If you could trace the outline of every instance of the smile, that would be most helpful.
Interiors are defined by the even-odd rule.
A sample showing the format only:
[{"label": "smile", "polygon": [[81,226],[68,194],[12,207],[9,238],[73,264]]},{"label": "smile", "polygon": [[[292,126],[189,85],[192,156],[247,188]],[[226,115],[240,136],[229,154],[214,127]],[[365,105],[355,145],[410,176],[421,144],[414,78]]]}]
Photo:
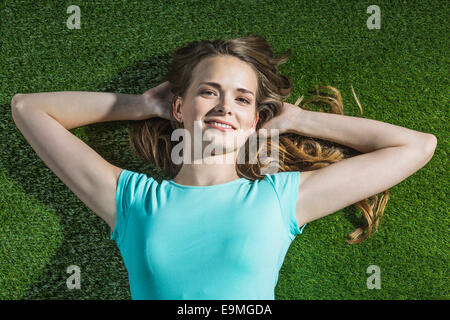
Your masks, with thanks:
[{"label": "smile", "polygon": [[218,123],[218,122],[213,121],[211,122],[204,122],[208,125],[206,126],[217,129],[221,131],[227,132],[228,131],[232,131],[236,130],[234,129],[230,126],[222,123]]}]

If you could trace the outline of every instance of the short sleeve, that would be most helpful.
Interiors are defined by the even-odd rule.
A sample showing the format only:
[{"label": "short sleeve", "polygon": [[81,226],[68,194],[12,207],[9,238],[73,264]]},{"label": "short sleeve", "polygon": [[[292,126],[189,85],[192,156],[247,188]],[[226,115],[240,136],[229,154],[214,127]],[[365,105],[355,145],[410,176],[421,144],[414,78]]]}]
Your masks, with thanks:
[{"label": "short sleeve", "polygon": [[111,230],[110,235],[110,240],[115,240],[118,245],[122,242],[125,234],[126,228],[129,218],[129,209],[135,198],[140,197],[145,183],[148,178],[145,174],[135,172],[123,169],[119,176],[116,191],[116,224],[114,230]]},{"label": "short sleeve", "polygon": [[288,227],[291,239],[294,239],[297,235],[302,233],[306,224],[299,228],[296,217],[296,204],[298,196],[300,180],[300,171],[294,171],[292,172],[279,172],[275,174],[267,174],[266,177],[273,186],[278,197],[283,218],[284,221]]}]

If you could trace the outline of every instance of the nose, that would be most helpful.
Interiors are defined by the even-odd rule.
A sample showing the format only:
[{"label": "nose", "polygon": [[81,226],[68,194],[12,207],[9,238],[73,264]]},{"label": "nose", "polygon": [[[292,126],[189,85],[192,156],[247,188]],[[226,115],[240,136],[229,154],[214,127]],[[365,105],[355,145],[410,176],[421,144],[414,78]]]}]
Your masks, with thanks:
[{"label": "nose", "polygon": [[214,109],[215,111],[226,114],[232,114],[230,105],[231,105],[230,99],[227,95],[223,95],[219,103]]}]

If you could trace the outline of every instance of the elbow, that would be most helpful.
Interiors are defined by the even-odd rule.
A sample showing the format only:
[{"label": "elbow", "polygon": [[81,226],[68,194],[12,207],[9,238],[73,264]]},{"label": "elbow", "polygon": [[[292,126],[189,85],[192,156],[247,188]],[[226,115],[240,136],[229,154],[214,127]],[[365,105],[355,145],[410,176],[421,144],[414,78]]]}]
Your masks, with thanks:
[{"label": "elbow", "polygon": [[17,111],[23,107],[23,100],[22,98],[25,94],[16,93],[12,98],[11,103],[11,110],[13,120]]},{"label": "elbow", "polygon": [[425,156],[426,158],[425,163],[429,162],[433,156],[436,148],[437,146],[437,139],[435,135],[426,133],[424,136],[424,138],[420,144],[421,148],[420,149],[421,156]]},{"label": "elbow", "polygon": [[431,134],[426,134],[426,138],[424,144],[425,145],[424,148],[425,153],[430,154],[428,155],[433,155],[437,146],[437,138],[435,135]]},{"label": "elbow", "polygon": [[23,104],[23,97],[25,94],[16,93],[12,98],[11,103],[11,109],[14,114],[14,110],[21,108],[22,108]]},{"label": "elbow", "polygon": [[11,104],[11,108],[14,108],[18,106],[19,104],[20,99],[23,94],[18,93],[16,94],[12,97]]}]

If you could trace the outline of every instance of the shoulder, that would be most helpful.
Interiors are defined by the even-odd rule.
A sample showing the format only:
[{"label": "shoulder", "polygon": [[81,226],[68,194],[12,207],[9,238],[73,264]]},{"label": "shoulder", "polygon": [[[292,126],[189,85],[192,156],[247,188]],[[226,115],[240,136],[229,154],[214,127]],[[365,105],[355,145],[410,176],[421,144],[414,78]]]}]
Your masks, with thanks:
[{"label": "shoulder", "polygon": [[295,182],[299,179],[300,175],[300,171],[280,171],[280,172],[268,174],[265,175],[264,180],[270,181],[271,183],[280,184],[280,183]]},{"label": "shoulder", "polygon": [[119,179],[127,181],[130,180],[141,183],[147,181],[157,181],[151,176],[147,175],[147,174],[142,172],[138,172],[126,169],[122,169],[119,173]]},{"label": "shoulder", "polygon": [[300,181],[300,171],[286,171],[277,173],[267,174],[263,179],[268,182],[272,187],[280,199],[280,200],[284,199],[286,200],[291,198],[295,198],[298,193]]},{"label": "shoulder", "polygon": [[120,174],[118,178],[117,185],[117,194],[127,194],[134,198],[138,193],[146,192],[152,185],[157,185],[158,183],[154,178],[150,176],[145,173],[133,171],[131,170],[123,169]]}]

